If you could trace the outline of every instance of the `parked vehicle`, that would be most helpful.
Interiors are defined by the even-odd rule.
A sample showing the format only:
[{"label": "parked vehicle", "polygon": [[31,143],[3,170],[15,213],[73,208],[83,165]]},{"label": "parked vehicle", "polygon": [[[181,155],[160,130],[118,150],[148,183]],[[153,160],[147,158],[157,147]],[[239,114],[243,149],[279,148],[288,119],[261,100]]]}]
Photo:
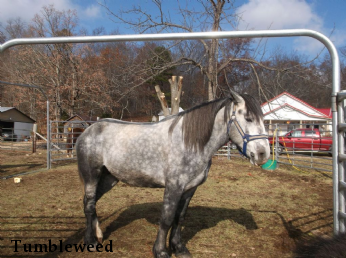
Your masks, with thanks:
[{"label": "parked vehicle", "polygon": [[1,136],[2,140],[7,141],[16,141],[17,137],[17,135],[13,134],[14,133],[10,130],[2,130]]},{"label": "parked vehicle", "polygon": [[230,141],[229,140],[230,147],[232,150],[236,150],[237,148],[236,144],[235,144]]},{"label": "parked vehicle", "polygon": [[[285,146],[288,151],[324,151],[331,152],[332,144],[332,136],[322,136],[319,129],[305,128],[302,129],[296,129],[289,132],[283,136],[278,136],[278,148],[277,152],[280,154],[282,153]],[[269,137],[269,141],[271,145],[275,143],[276,139],[272,137]],[[276,146],[274,144],[274,149]]]}]

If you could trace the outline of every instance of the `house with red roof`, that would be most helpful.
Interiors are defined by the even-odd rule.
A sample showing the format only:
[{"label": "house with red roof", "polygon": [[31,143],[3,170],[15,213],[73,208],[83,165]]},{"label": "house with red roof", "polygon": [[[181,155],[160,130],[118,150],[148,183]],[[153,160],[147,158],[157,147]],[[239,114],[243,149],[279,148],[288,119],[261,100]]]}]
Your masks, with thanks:
[{"label": "house with red roof", "polygon": [[331,131],[331,127],[332,117],[331,108],[316,108],[312,106],[298,98],[292,95],[287,92],[284,92],[279,95],[261,105],[264,116],[265,123],[269,130],[268,134],[272,134],[276,127],[279,129],[279,134],[282,135],[291,130],[297,128],[318,128],[324,132],[325,134]]}]

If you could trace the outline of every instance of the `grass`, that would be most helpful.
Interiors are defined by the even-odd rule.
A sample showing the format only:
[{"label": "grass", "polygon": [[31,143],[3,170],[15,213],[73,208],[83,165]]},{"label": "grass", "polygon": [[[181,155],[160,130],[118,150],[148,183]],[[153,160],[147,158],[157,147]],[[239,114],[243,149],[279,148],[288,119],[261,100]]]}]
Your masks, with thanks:
[{"label": "grass", "polygon": [[[332,182],[331,175],[312,170],[305,173],[282,166],[276,170],[271,171],[251,166],[246,160],[236,159],[214,158],[207,182],[199,187],[190,205],[182,234],[185,243],[194,257],[291,257],[297,242],[315,236],[330,236],[332,232]],[[104,244],[112,240],[113,252],[89,253],[83,252],[25,253],[22,248],[15,254],[13,239],[21,239],[22,243],[41,244],[48,243],[49,238],[53,243],[75,244],[83,242],[83,238],[85,221],[82,202],[83,192],[75,163],[57,167],[51,170],[23,176],[20,184],[14,184],[13,179],[1,180],[0,185],[0,247],[1,257],[36,256],[61,257],[152,257],[151,249],[156,237],[163,193],[163,189],[154,189],[133,187],[120,183],[97,203],[97,210],[104,236]],[[0,152],[1,175],[18,171],[17,165],[23,169],[28,161],[39,163],[39,158],[26,160],[28,156]]]}]

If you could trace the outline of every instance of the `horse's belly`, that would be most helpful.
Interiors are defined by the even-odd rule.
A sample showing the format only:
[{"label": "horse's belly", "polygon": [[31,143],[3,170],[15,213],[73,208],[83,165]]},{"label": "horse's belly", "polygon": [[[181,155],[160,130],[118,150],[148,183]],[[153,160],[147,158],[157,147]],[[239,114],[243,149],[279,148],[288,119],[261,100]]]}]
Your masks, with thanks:
[{"label": "horse's belly", "polygon": [[119,180],[130,185],[134,186],[143,187],[160,188],[165,187],[165,181],[162,175],[157,171],[152,171],[150,172],[132,169],[131,170],[127,169],[108,169],[112,175],[113,175]]}]

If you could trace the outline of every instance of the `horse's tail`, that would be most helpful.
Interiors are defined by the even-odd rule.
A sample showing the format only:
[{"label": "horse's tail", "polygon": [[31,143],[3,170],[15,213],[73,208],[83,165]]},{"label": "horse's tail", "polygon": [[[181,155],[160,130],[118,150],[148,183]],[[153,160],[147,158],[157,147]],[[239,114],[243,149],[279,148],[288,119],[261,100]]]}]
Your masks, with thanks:
[{"label": "horse's tail", "polygon": [[88,183],[87,181],[92,181],[99,175],[95,171],[101,168],[103,164],[99,162],[95,162],[95,157],[97,153],[93,152],[95,151],[94,145],[96,144],[95,139],[95,130],[92,129],[97,125],[95,123],[86,129],[78,128],[83,130],[78,130],[78,137],[75,138],[75,144],[74,144],[77,157],[78,170],[80,179],[84,185]]},{"label": "horse's tail", "polygon": [[76,137],[75,146],[77,158],[78,170],[79,177],[82,184],[85,185],[84,177],[83,177],[82,173],[83,173],[81,168],[81,164],[80,164],[84,159],[85,153],[84,153],[82,145],[84,145],[85,140],[83,134],[85,130],[83,127],[83,130],[81,134],[77,136],[79,137],[77,139]]}]

